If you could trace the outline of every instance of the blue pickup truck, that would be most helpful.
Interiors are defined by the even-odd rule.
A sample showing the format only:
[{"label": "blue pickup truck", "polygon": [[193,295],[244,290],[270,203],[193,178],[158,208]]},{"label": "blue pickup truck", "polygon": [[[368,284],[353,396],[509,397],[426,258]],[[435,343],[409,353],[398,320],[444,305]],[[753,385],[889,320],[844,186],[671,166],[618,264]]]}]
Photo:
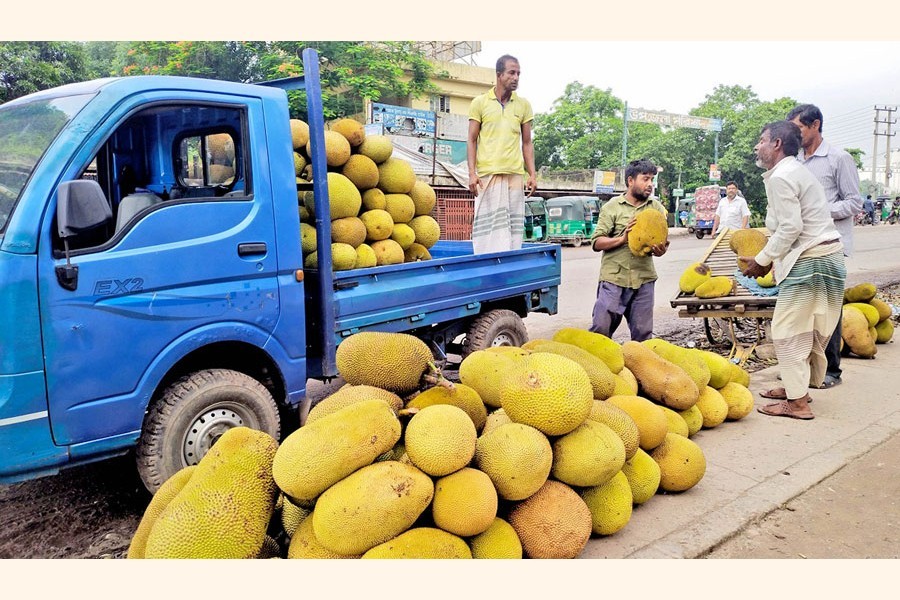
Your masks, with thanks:
[{"label": "blue pickup truck", "polygon": [[[68,85],[23,97],[0,106],[0,484],[56,473],[61,468],[135,451],[138,472],[151,492],[180,467],[197,462],[224,430],[239,424],[264,430],[278,438],[296,427],[308,380],[336,377],[335,350],[344,338],[363,330],[410,332],[429,343],[438,361],[492,345],[519,344],[528,339],[522,318],[534,310],[555,314],[562,256],[558,245],[526,244],[521,250],[473,256],[471,242],[440,241],[431,249],[433,260],[332,273],[323,119],[317,55],[310,49],[304,55],[305,77],[257,85],[172,77],[110,78]],[[312,184],[296,182],[286,89],[305,88],[311,139]],[[305,185],[314,189],[319,269],[303,269],[297,193]],[[224,140],[233,147],[235,160],[225,175],[212,150]]]}]

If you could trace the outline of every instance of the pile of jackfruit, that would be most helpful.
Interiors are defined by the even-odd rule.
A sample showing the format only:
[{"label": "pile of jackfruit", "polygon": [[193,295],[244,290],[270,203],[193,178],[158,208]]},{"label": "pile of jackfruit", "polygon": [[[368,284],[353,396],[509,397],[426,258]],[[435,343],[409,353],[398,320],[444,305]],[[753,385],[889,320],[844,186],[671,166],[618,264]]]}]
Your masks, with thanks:
[{"label": "pile of jackfruit", "polygon": [[841,327],[842,355],[851,355],[863,358],[874,358],[877,351],[876,345],[891,341],[894,332],[893,309],[890,304],[877,297],[877,289],[873,283],[863,283],[844,290],[844,304],[842,308]]},{"label": "pile of jackfruit", "polygon": [[[436,203],[436,193],[430,185],[417,179],[410,163],[393,156],[393,144],[386,135],[366,135],[364,126],[354,119],[343,118],[332,122],[324,133],[331,232],[332,269],[337,271],[426,260],[431,258],[429,250],[440,238],[440,224],[430,215]],[[298,194],[302,250],[305,268],[317,268],[318,263],[313,190],[300,190]],[[291,119],[295,171],[298,183],[311,181],[309,127],[303,120]]]},{"label": "pile of jackfruit", "polygon": [[129,558],[574,558],[580,555],[591,537],[614,535],[628,525],[634,509],[660,493],[683,493],[698,484],[707,470],[704,453],[692,437],[701,430],[744,418],[753,408],[748,372],[716,353],[679,347],[660,339],[620,344],[603,335],[566,327],[549,339],[531,340],[521,347],[495,347],[470,353],[459,366],[459,383],[449,383],[435,366],[428,346],[416,337],[400,333],[363,332],[350,336],[337,347],[337,368],[347,384],[312,407],[303,425],[279,443],[266,434],[243,427],[228,430],[196,465],[175,473],[155,494],[133,538]]}]

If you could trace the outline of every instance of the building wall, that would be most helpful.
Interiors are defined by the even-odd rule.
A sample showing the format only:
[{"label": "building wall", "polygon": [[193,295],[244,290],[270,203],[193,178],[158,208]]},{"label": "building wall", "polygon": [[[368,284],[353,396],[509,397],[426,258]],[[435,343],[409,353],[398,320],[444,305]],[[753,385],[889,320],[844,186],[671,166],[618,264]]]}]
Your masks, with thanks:
[{"label": "building wall", "polygon": [[[431,81],[441,90],[443,94],[449,96],[450,114],[467,115],[470,103],[475,97],[488,91],[495,84],[495,73],[493,67],[481,67],[458,63],[433,61],[436,73],[446,72],[449,77],[433,77]],[[410,99],[409,107],[425,110],[431,110],[431,97],[426,97]]]}]

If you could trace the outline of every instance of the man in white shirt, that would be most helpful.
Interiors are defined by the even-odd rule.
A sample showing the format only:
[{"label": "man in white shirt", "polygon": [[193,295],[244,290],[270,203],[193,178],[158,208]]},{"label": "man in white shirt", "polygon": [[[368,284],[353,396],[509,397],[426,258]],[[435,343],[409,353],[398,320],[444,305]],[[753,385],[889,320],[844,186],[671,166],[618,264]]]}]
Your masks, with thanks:
[{"label": "man in white shirt", "polygon": [[733,181],[729,181],[726,186],[726,197],[719,201],[715,216],[711,235],[715,236],[720,228],[742,229],[748,227],[750,212],[745,199],[738,194],[738,189],[737,184]]}]

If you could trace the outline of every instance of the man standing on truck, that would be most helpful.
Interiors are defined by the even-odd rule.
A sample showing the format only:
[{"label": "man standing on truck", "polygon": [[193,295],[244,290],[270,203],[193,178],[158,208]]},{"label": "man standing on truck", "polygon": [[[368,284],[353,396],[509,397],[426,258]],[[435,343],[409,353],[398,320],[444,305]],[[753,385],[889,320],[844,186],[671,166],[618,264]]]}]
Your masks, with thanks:
[{"label": "man standing on truck", "polygon": [[719,201],[715,216],[711,236],[716,236],[720,226],[724,228],[739,229],[747,228],[749,223],[750,213],[746,200],[740,195],[737,185],[734,181],[729,181],[726,186],[726,196]]},{"label": "man standing on truck", "polygon": [[[839,232],[845,258],[852,256],[854,219],[863,206],[859,190],[859,175],[853,158],[844,150],[832,146],[825,141],[822,134],[823,116],[819,108],[811,104],[800,104],[790,111],[786,117],[801,129],[801,149],[797,157],[816,177],[824,187],[834,225]],[[828,388],[841,384],[841,321],[839,318],[825,352],[827,361],[826,375],[822,387]]]},{"label": "man standing on truck", "polygon": [[628,322],[632,341],[643,341],[652,337],[653,327],[654,288],[657,277],[652,256],[663,256],[669,245],[669,241],[652,247],[650,256],[634,256],[628,245],[628,236],[634,224],[637,213],[644,210],[658,210],[665,215],[667,210],[659,201],[651,197],[653,190],[653,180],[658,168],[647,158],[630,162],[625,171],[626,191],[624,195],[612,198],[602,206],[592,240],[592,247],[595,252],[602,252],[600,279],[593,311],[590,331],[612,337],[624,317]]},{"label": "man standing on truck", "polygon": [[[509,55],[503,55],[496,62],[496,85],[489,91],[473,100],[470,107],[467,152],[470,191],[476,195],[472,233],[473,251],[477,254],[521,248],[523,238],[525,190],[530,197],[536,187],[532,131],[533,111],[529,102],[516,94],[520,73],[519,60]],[[528,180],[523,181],[526,171]]]}]

